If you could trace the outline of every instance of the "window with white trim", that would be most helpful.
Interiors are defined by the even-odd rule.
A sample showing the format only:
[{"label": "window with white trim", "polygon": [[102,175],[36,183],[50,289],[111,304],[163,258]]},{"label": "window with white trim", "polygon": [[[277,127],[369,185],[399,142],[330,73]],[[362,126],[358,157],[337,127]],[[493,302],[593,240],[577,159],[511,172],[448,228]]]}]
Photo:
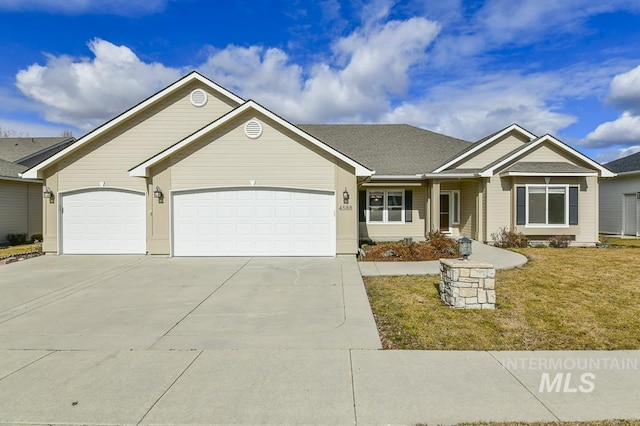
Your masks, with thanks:
[{"label": "window with white trim", "polygon": [[404,190],[367,190],[367,223],[404,223]]},{"label": "window with white trim", "polygon": [[[567,185],[527,185],[518,192],[518,224],[525,224],[526,226],[537,227],[545,226],[552,227],[566,227],[572,224],[577,224],[577,198],[578,188]],[[526,220],[522,221],[523,212]]]}]

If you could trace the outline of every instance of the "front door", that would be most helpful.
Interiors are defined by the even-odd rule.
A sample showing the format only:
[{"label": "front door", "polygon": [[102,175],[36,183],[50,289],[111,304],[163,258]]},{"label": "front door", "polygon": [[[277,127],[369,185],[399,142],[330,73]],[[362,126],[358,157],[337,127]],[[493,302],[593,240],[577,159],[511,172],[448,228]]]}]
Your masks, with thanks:
[{"label": "front door", "polygon": [[450,208],[450,193],[440,193],[440,231],[444,233],[451,233]]},{"label": "front door", "polygon": [[624,198],[623,233],[626,235],[630,235],[637,236],[637,199],[636,194],[625,194]]}]

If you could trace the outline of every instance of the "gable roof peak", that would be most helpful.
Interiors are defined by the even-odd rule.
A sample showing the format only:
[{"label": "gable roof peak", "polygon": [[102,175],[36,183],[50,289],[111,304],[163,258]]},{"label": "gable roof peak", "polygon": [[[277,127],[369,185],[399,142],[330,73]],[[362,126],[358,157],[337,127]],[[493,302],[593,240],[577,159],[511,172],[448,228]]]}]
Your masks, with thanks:
[{"label": "gable roof peak", "polygon": [[194,70],[168,86],[117,116],[108,121],[92,131],[83,136],[71,145],[26,171],[23,175],[26,178],[36,179],[41,177],[43,169],[71,153],[127,120],[133,116],[155,104],[170,94],[184,87],[193,81],[198,81],[238,105],[244,104],[245,100]]}]

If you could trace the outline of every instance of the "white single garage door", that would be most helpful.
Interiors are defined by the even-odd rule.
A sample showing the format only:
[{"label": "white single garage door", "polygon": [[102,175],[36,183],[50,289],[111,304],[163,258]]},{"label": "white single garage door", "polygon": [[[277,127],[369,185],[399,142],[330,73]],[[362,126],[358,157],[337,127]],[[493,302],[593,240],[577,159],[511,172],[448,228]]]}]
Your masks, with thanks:
[{"label": "white single garage door", "polygon": [[281,189],[243,189],[239,190],[214,190],[179,193],[173,195],[173,256],[335,256],[335,222],[333,193],[296,191]]},{"label": "white single garage door", "polygon": [[146,245],[145,194],[105,189],[86,191],[62,195],[60,199],[60,205],[62,209],[61,232],[62,243],[61,252],[65,254],[146,254]]}]

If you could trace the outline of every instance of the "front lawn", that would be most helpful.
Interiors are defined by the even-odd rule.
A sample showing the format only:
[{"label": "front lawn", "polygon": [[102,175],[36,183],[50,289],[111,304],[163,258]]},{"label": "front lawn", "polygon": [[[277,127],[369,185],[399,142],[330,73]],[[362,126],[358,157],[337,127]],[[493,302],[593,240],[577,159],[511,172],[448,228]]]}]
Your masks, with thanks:
[{"label": "front lawn", "polygon": [[438,293],[439,276],[369,277],[365,282],[384,347],[390,349],[469,350],[585,350],[640,349],[640,283],[636,266],[640,253],[636,248],[616,248],[607,249],[587,248],[530,248],[517,250],[531,259],[523,268],[496,272],[497,309],[493,311],[459,310],[450,308],[441,302]]},{"label": "front lawn", "polygon": [[601,235],[600,240],[604,243],[608,244],[611,246],[629,247],[633,247],[640,248],[640,238],[624,238],[607,236]]}]

